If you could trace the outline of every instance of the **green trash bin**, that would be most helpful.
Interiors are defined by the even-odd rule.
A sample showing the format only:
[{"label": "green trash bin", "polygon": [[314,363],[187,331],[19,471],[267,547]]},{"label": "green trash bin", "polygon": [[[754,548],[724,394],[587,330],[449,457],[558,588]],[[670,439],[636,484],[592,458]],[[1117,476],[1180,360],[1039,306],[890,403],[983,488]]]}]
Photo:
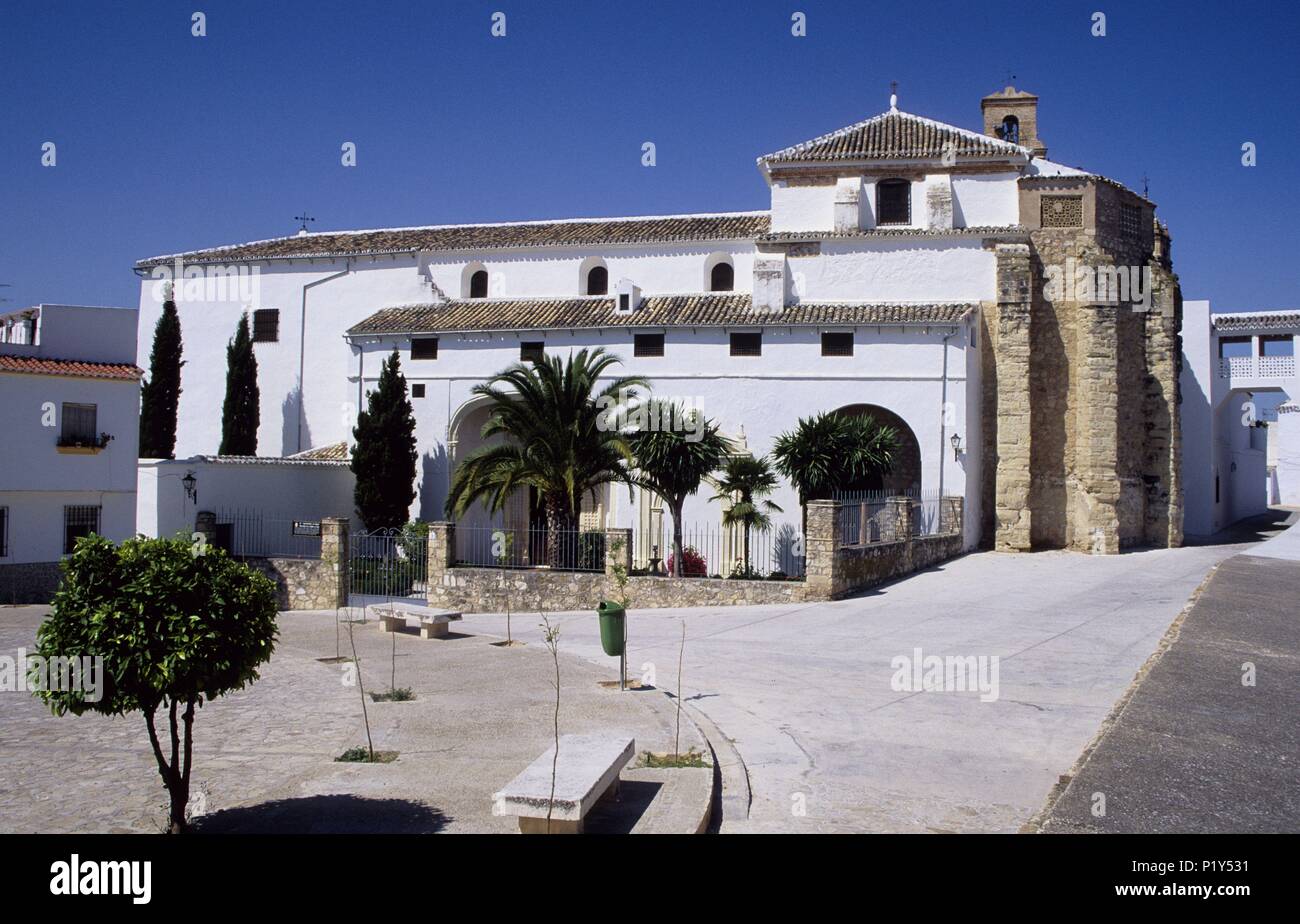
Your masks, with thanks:
[{"label": "green trash bin", "polygon": [[608,656],[619,656],[623,654],[625,634],[625,626],[626,612],[623,606],[615,602],[602,600],[597,609],[598,613],[602,648]]}]

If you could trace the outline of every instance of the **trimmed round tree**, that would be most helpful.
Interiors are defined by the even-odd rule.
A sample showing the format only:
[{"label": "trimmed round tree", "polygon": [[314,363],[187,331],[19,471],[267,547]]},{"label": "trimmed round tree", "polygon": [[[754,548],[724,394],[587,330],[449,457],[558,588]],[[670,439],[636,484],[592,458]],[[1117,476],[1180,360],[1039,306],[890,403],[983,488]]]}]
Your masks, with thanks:
[{"label": "trimmed round tree", "polygon": [[277,636],[275,587],[270,580],[216,548],[183,539],[130,539],[118,545],[94,535],[79,540],[73,554],[63,563],[63,581],[53,600],[53,611],[37,631],[37,654],[44,658],[102,658],[102,682],[94,702],[80,691],[43,689],[35,692],[56,714],[95,712],[112,715],[142,712],[158,769],[170,796],[169,831],[184,832],[192,763],[193,723],[196,707],[257,680],[259,667],[270,659]]}]

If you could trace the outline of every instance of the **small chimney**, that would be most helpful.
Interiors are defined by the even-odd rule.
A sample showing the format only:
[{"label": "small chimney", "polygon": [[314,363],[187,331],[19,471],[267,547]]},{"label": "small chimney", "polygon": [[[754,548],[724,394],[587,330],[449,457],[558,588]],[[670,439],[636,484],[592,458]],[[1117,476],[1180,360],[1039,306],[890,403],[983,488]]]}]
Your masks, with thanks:
[{"label": "small chimney", "polygon": [[641,288],[628,279],[624,278],[617,283],[615,294],[615,311],[619,314],[630,314],[641,307]]},{"label": "small chimney", "polygon": [[1027,148],[1037,157],[1046,157],[1047,149],[1037,135],[1037,115],[1038,97],[1009,85],[1003,90],[984,97],[981,101],[984,130],[986,135],[1013,142]]}]

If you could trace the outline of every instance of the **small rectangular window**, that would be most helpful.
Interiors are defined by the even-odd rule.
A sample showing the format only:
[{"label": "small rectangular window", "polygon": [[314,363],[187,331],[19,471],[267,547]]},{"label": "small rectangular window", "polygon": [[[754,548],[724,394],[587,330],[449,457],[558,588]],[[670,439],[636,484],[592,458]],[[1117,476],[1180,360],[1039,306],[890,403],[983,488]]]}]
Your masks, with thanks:
[{"label": "small rectangular window", "polygon": [[854,352],[854,341],[852,332],[823,332],[821,336],[822,356],[852,356]]},{"label": "small rectangular window", "polygon": [[8,507],[0,507],[0,558],[8,557]]},{"label": "small rectangular window", "polygon": [[59,446],[94,446],[98,444],[97,405],[66,403],[62,404],[62,422]]},{"label": "small rectangular window", "polygon": [[664,347],[665,335],[661,333],[652,333],[648,334],[635,334],[634,339],[634,356],[641,357],[660,357],[664,355]]},{"label": "small rectangular window", "polygon": [[762,333],[731,333],[730,338],[730,356],[762,356]]},{"label": "small rectangular window", "polygon": [[521,342],[520,349],[520,358],[521,362],[541,362],[544,358],[544,343],[541,341],[527,341]]},{"label": "small rectangular window", "polygon": [[412,385],[412,398],[424,398],[426,393],[426,386],[422,383],[416,383]]},{"label": "small rectangular window", "polygon": [[437,360],[439,341],[437,337],[421,337],[411,339],[411,359],[416,360]]},{"label": "small rectangular window", "polygon": [[252,338],[254,343],[278,342],[279,314],[279,309],[260,309],[253,312],[253,333]]},{"label": "small rectangular window", "polygon": [[72,554],[78,539],[99,532],[101,507],[97,506],[64,506],[64,554]]},{"label": "small rectangular window", "polygon": [[894,179],[879,181],[876,186],[877,224],[882,225],[896,224],[901,225],[911,224],[910,206],[911,184],[908,180]]}]

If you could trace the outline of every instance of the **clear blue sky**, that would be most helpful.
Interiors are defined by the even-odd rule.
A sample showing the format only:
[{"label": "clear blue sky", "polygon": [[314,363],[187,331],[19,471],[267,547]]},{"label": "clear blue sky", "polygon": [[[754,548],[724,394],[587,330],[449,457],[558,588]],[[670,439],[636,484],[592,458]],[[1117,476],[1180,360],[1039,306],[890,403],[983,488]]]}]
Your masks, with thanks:
[{"label": "clear blue sky", "polygon": [[[1173,235],[1175,264],[1187,298],[1211,298],[1219,311],[1300,305],[1300,168],[1298,4],[1137,3],[708,2],[558,2],[494,0],[484,3],[239,2],[208,0],[77,3],[3,1],[0,18],[0,281],[6,310],[42,301],[136,305],[139,296],[132,261],[145,256],[293,233],[303,208],[318,219],[313,230],[561,217],[758,209],[768,204],[753,158],[887,109],[889,81],[900,81],[900,108],[978,130],[980,98],[1016,74],[1016,85],[1040,95],[1040,132],[1053,159],[1105,174],[1141,191],[1143,173]],[[190,37],[190,16],[196,8],[207,13],[207,37]],[[339,165],[343,141],[358,145],[358,167]],[[793,10],[807,13],[808,36],[790,36]],[[507,37],[490,37],[490,15],[507,13]],[[1258,167],[1240,166],[1244,141],[1258,145]],[[1090,15],[1107,12],[1107,37],[1092,37]],[[658,166],[641,167],[640,145],[657,144]],[[57,143],[57,167],[41,167],[41,145]]]}]

